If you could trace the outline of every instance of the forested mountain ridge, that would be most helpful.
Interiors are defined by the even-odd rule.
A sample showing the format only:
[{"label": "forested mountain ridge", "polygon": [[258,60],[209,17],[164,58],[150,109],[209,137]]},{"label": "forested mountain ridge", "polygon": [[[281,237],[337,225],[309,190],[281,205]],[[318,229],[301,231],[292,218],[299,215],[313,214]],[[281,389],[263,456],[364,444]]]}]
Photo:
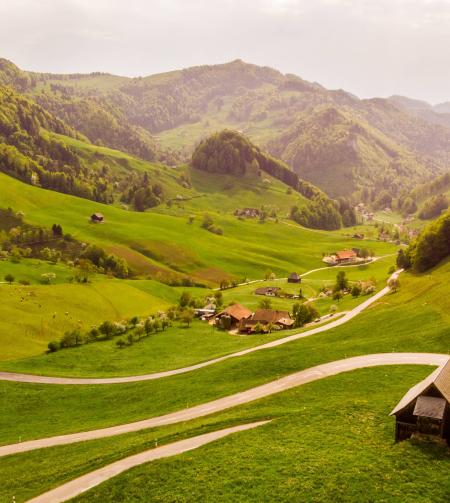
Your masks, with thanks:
[{"label": "forested mountain ridge", "polygon": [[406,188],[412,188],[425,179],[441,172],[438,164],[421,158],[371,126],[362,118],[357,118],[355,114],[347,110],[341,110],[334,106],[324,105],[313,109],[302,115],[295,125],[268,144],[268,148],[274,155],[287,161],[299,175],[317,185],[333,197],[348,196],[357,192],[366,200],[383,190],[388,190],[394,197]]},{"label": "forested mountain ridge", "polygon": [[[148,160],[160,160],[169,164],[188,159],[198,142],[215,131],[226,129],[242,131],[259,146],[290,164],[301,177],[314,183],[334,197],[342,195],[366,196],[365,202],[373,202],[372,195],[384,189],[397,198],[400,187],[410,191],[418,181],[429,181],[447,170],[450,145],[450,129],[445,123],[445,113],[431,112],[444,118],[440,123],[415,114],[397,100],[379,98],[364,100],[342,90],[328,90],[315,83],[310,83],[294,75],[285,75],[273,69],[249,64],[239,60],[219,65],[206,65],[140,78],[130,78],[98,73],[86,75],[58,75],[24,72],[5,60],[0,60],[0,81],[28,94],[47,110],[86,136],[91,142],[117,148]],[[322,132],[323,119],[329,115],[330,122]]]}]

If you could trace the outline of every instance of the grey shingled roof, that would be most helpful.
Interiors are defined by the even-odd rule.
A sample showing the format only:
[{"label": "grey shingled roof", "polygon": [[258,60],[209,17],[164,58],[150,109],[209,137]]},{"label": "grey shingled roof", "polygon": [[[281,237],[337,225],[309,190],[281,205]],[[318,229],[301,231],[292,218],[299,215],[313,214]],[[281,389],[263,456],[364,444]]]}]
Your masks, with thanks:
[{"label": "grey shingled roof", "polygon": [[443,419],[446,405],[446,400],[442,398],[427,396],[419,396],[417,399],[414,410],[413,415],[418,416],[437,419]]},{"label": "grey shingled roof", "polygon": [[426,378],[410,389],[403,397],[393,410],[390,415],[394,415],[403,409],[433,384],[450,404],[450,358],[445,365],[436,369]]}]

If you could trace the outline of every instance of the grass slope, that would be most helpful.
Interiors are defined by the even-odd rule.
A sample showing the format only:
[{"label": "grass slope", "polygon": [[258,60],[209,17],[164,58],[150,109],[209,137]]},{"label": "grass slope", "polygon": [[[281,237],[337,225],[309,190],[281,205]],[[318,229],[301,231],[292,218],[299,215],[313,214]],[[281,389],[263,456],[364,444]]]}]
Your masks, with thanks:
[{"label": "grass slope", "polygon": [[404,351],[448,353],[450,349],[449,306],[447,287],[450,274],[450,263],[446,263],[429,274],[421,276],[404,276],[401,280],[403,285],[400,292],[383,298],[375,305],[350,322],[336,329],[275,348],[254,353],[238,359],[228,361],[187,374],[151,382],[145,382],[121,385],[87,386],[53,386],[49,395],[50,386],[0,382],[0,398],[4,404],[3,413],[0,419],[0,442],[4,443],[47,436],[96,428],[151,417],[231,394],[317,364],[357,355],[379,352]]},{"label": "grass slope", "polygon": [[[2,206],[10,206],[24,212],[27,221],[48,227],[57,222],[77,239],[100,244],[109,250],[127,259],[131,266],[143,274],[152,275],[188,274],[198,280],[213,284],[230,275],[237,277],[262,278],[266,269],[271,269],[278,275],[285,275],[292,270],[304,271],[319,266],[323,252],[354,246],[355,240],[324,232],[315,232],[295,226],[289,226],[271,222],[260,224],[255,221],[241,221],[228,214],[212,213],[216,221],[224,230],[224,236],[215,235],[201,228],[198,219],[189,227],[186,213],[182,216],[167,215],[155,212],[137,213],[45,190],[24,184],[0,173],[0,183],[2,187]],[[386,243],[366,242],[378,254],[391,253],[396,247]],[[91,225],[88,217],[96,211],[105,214],[105,225]]]},{"label": "grass slope", "polygon": [[254,420],[270,418],[273,422],[256,431],[238,434],[195,451],[135,468],[103,484],[80,497],[79,501],[148,501],[148,494],[155,501],[254,501],[291,501],[295,500],[324,501],[336,500],[345,501],[444,501],[449,489],[447,474],[450,467],[450,456],[447,451],[435,446],[408,441],[397,444],[393,443],[393,419],[387,415],[406,390],[427,375],[431,369],[415,366],[389,366],[355,371],[312,383],[257,402],[194,421],[110,438],[18,454],[2,459],[0,473],[3,483],[0,489],[0,499],[8,501],[14,496],[21,502],[106,464],[147,449],[217,429]]}]

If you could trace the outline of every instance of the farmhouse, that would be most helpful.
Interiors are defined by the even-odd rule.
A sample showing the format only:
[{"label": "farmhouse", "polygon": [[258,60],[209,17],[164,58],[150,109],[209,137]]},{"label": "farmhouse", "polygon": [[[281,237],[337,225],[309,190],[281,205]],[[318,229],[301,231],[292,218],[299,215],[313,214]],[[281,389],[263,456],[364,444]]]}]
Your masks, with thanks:
[{"label": "farmhouse", "polygon": [[277,295],[281,290],[281,288],[272,286],[270,287],[262,287],[258,288],[253,292],[257,295],[272,296],[277,296]]},{"label": "farmhouse", "polygon": [[289,282],[287,283],[301,283],[301,277],[296,272],[292,272],[289,276],[287,281]]},{"label": "farmhouse", "polygon": [[100,223],[104,221],[104,217],[103,214],[99,213],[93,213],[90,218],[91,222],[96,223]]},{"label": "farmhouse", "polygon": [[444,439],[450,446],[450,359],[443,368],[436,369],[431,375],[408,391],[391,413],[396,419],[395,440],[399,441],[410,438],[412,436],[426,436],[430,438]]},{"label": "farmhouse", "polygon": [[216,317],[216,325],[220,326],[225,329],[232,329],[237,327],[242,321],[250,318],[254,314],[250,310],[243,306],[239,304],[234,304],[221,311]]},{"label": "farmhouse", "polygon": [[255,325],[260,324],[265,330],[269,324],[276,325],[278,329],[292,328],[294,321],[290,316],[289,312],[266,309],[258,309],[250,319],[245,319],[240,322],[239,327],[240,332],[249,333],[253,333]]},{"label": "farmhouse", "polygon": [[260,210],[256,208],[241,208],[243,209],[239,209],[235,210],[234,215],[238,217],[245,218],[259,218],[261,214]]},{"label": "farmhouse", "polygon": [[340,264],[351,263],[356,261],[357,257],[357,253],[353,250],[342,250],[344,251],[340,251],[335,254],[337,263]]}]

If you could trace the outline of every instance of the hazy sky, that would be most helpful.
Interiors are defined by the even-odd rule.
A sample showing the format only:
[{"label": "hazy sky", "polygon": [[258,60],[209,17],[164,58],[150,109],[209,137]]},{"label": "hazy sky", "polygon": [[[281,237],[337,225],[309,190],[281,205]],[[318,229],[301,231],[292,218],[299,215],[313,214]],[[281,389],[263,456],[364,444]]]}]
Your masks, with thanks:
[{"label": "hazy sky", "polygon": [[320,83],[329,88],[343,88],[362,97],[402,94],[434,102],[450,101],[450,0],[113,0],[0,0],[0,56],[11,59],[23,69],[53,72],[81,72],[102,71],[131,76],[144,75],[195,65],[220,63],[239,58],[249,62],[273,67]]}]

